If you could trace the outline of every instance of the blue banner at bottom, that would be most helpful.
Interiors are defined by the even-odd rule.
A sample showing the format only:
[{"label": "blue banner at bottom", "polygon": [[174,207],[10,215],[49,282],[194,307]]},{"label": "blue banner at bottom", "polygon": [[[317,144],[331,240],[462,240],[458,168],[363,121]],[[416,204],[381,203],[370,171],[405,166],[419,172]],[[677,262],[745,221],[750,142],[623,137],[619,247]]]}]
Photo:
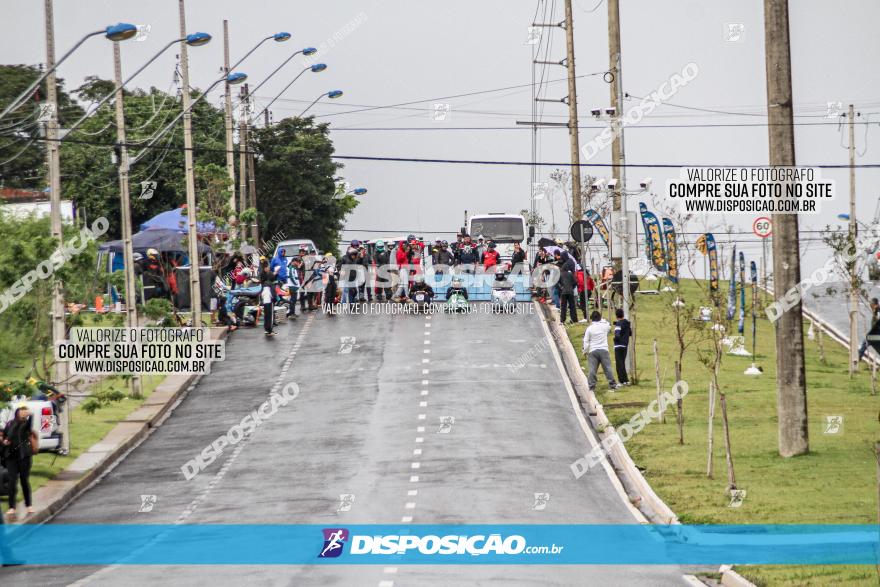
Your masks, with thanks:
[{"label": "blue banner at bottom", "polygon": [[3,560],[35,565],[108,565],[112,564],[225,565],[398,564],[514,564],[649,565],[790,564],[877,564],[880,547],[880,529],[875,525],[685,525],[663,526],[635,525],[352,525],[331,527],[319,525],[81,525],[53,524],[38,526],[0,526],[0,556]]}]

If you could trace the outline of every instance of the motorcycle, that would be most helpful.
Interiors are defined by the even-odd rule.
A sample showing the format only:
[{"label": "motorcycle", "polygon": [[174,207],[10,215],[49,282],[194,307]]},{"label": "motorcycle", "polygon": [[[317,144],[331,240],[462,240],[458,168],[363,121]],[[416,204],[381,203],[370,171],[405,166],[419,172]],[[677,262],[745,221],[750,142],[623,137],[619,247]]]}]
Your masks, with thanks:
[{"label": "motorcycle", "polygon": [[492,286],[491,297],[491,301],[493,312],[498,313],[502,312],[506,313],[515,311],[516,297],[516,293],[513,284],[507,280],[507,273],[499,271],[496,275],[496,279]]},{"label": "motorcycle", "polygon": [[468,301],[462,293],[458,292],[453,292],[448,298],[446,302],[447,310],[452,313],[467,313],[470,309]]},{"label": "motorcycle", "polygon": [[431,303],[431,295],[425,291],[416,291],[411,293],[410,301],[414,306],[416,314],[421,311],[428,313]]}]

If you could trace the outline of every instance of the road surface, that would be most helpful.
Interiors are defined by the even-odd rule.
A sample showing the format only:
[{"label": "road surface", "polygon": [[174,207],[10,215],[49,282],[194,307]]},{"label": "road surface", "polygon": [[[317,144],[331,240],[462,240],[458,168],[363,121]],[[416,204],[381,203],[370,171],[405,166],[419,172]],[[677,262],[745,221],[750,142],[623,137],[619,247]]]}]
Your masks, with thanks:
[{"label": "road surface", "polygon": [[[164,424],[103,479],[58,515],[51,523],[184,524],[246,523],[343,525],[364,524],[631,524],[637,521],[605,471],[598,466],[576,481],[568,465],[590,449],[554,355],[547,344],[539,345],[528,366],[514,374],[507,366],[545,338],[545,331],[531,304],[522,304],[520,315],[348,315],[329,318],[317,312],[279,326],[280,336],[266,339],[261,329],[238,331],[227,341],[227,358],[199,381]],[[644,566],[315,566],[227,567],[118,565],[107,567],[21,567],[0,571],[0,582],[11,585],[374,585],[683,585],[683,568]],[[180,467],[266,399],[272,387],[294,381],[301,387],[299,396],[194,479],[186,481]],[[156,495],[153,511],[140,513],[141,495]],[[535,493],[550,493],[543,508],[536,505]],[[342,494],[355,497],[343,506]]]}]

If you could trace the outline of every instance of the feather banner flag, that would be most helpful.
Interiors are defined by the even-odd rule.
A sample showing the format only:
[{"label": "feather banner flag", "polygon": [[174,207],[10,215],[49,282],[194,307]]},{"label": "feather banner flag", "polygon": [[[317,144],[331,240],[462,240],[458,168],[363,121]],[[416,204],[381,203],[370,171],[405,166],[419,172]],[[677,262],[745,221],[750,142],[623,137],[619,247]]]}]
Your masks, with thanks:
[{"label": "feather banner flag", "polygon": [[662,233],[660,223],[656,215],[649,211],[643,203],[639,203],[644,227],[646,234],[648,257],[655,269],[661,272],[667,272],[667,265]]},{"label": "feather banner flag", "polygon": [[667,267],[667,276],[672,283],[677,284],[678,282],[677,252],[676,235],[674,226],[672,220],[664,217],[662,221],[664,230],[665,244]]},{"label": "feather banner flag", "polygon": [[719,288],[718,273],[717,246],[714,237],[711,233],[706,233],[697,238],[696,245],[700,252],[708,257],[709,261],[709,272],[710,288],[712,292],[716,292]]}]

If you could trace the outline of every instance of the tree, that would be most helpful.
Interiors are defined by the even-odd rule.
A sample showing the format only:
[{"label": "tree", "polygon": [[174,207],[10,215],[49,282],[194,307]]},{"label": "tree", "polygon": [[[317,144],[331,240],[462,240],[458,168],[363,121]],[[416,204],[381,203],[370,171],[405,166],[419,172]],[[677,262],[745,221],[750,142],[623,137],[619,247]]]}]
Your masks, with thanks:
[{"label": "tree", "polygon": [[[47,95],[44,82],[20,108],[12,112],[0,122],[0,186],[27,189],[43,189],[46,185],[45,154],[45,145],[40,139],[42,126],[39,122],[40,105]],[[4,108],[40,76],[42,71],[36,66],[19,65],[0,65],[0,108]],[[63,79],[57,79],[60,125],[70,124],[81,116],[83,111],[63,88]]]},{"label": "tree", "polygon": [[310,238],[323,250],[335,250],[344,218],[358,205],[355,197],[337,192],[337,172],[343,165],[332,161],[333,145],[328,135],[328,124],[314,124],[313,118],[288,118],[268,127],[254,130],[252,146],[255,152],[255,171],[257,190],[257,207],[263,219],[261,234],[271,235],[281,231],[289,238]]},{"label": "tree", "polygon": [[[148,141],[180,112],[180,99],[151,87],[151,90],[124,91],[124,99],[127,139],[130,158],[139,157],[143,152],[143,158],[131,167],[130,192],[134,231],[140,224],[159,213],[179,206],[185,202],[184,149],[182,127],[180,123],[146,152],[137,146]],[[78,210],[88,218],[104,216],[111,220],[109,237],[119,237],[121,231],[117,167],[111,160],[116,139],[114,103],[112,99],[86,120],[81,127],[61,145],[62,193],[75,201]],[[223,112],[206,102],[201,100],[193,109],[193,130],[197,171],[211,165],[225,165],[225,146]],[[74,93],[84,101],[96,101],[114,89],[113,82],[91,77]],[[140,199],[141,181],[156,181],[155,191],[150,199]],[[197,201],[203,195],[199,191]]]}]

